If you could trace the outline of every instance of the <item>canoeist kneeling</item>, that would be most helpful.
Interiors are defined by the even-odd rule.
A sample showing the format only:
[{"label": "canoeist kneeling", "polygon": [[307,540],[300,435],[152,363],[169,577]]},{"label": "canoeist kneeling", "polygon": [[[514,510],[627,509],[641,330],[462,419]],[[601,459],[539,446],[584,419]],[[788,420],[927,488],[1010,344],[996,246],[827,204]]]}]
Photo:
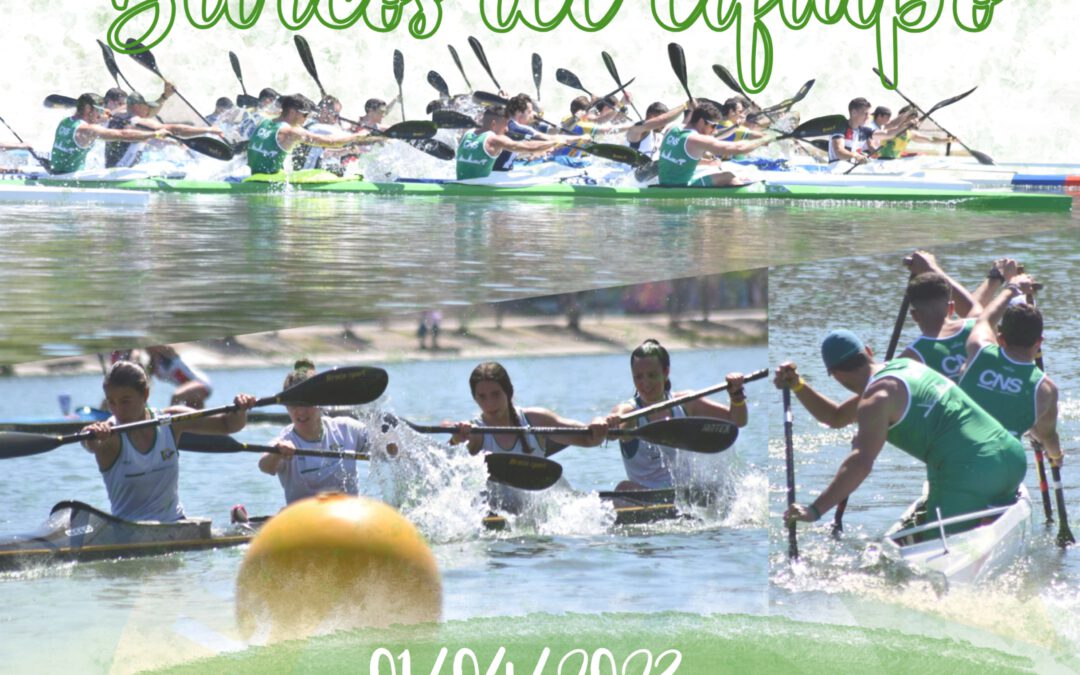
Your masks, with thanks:
[{"label": "canoeist kneeling", "polygon": [[[703,397],[623,423],[621,416],[691,392],[671,392],[670,355],[656,339],[647,339],[632,352],[630,362],[635,391],[633,398],[617,405],[607,417],[594,419],[591,425],[604,431],[615,428],[633,428],[664,419],[689,417],[710,417],[729,421],[739,427],[743,427],[749,422],[743,374],[730,372],[726,377],[730,402],[727,406]],[[679,453],[677,449],[640,439],[621,439],[619,443],[627,478],[616,486],[616,491],[672,488],[679,484],[689,483],[693,477],[679,475]]]},{"label": "canoeist kneeling", "polygon": [[[831,484],[809,505],[794,504],[785,511],[785,521],[814,522],[858,488],[870,472],[886,441],[926,464],[929,492],[924,506],[931,520],[942,519],[1013,503],[1027,469],[1023,445],[947,377],[911,359],[897,358],[885,364],[874,362],[872,352],[851,331],[841,330],[830,333],[821,344],[825,370],[847,389],[859,395],[856,419],[858,427],[849,456],[844,460]],[[778,388],[789,387],[809,411],[824,422],[830,418],[817,413],[839,406],[804,383],[792,362],[779,366],[774,381]],[[948,533],[972,528],[978,523],[962,523],[946,527]]]},{"label": "canoeist kneeling", "polygon": [[368,138],[370,131],[365,129],[354,133],[332,133],[321,135],[308,131],[303,127],[309,116],[316,111],[316,105],[309,99],[301,95],[280,97],[281,114],[277,118],[263,120],[256,128],[247,149],[248,164],[253,174],[274,174],[283,170],[285,161],[295,146],[301,143],[326,148],[334,148],[362,142],[379,142],[384,139]]},{"label": "canoeist kneeling", "polygon": [[[247,418],[247,411],[256,401],[255,396],[238,394],[233,401],[240,410],[189,420],[181,418],[152,427],[113,433],[113,426],[162,417],[148,406],[149,384],[147,375],[141,366],[126,360],[113,364],[104,380],[103,387],[111,419],[84,427],[94,435],[82,445],[94,454],[105,483],[113,515],[126,520],[172,522],[186,517],[178,495],[179,467],[178,437],[185,431],[212,434],[230,434],[244,428]],[[193,411],[185,407],[170,407],[161,412],[166,416]]]},{"label": "canoeist kneeling", "polygon": [[671,129],[665,134],[661,147],[659,162],[659,184],[665,186],[739,186],[747,183],[730,172],[721,171],[717,161],[717,172],[694,179],[699,165],[704,161],[705,153],[710,152],[718,158],[748,153],[770,142],[772,137],[731,142],[719,140],[713,136],[723,121],[722,113],[713,104],[704,102],[697,105],[684,126]]}]

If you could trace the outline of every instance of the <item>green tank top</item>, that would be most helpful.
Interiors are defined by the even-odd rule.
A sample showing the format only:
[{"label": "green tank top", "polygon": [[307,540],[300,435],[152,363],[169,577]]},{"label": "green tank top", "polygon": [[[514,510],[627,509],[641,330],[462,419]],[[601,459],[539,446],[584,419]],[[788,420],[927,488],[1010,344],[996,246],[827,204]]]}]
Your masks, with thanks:
[{"label": "green tank top", "polygon": [[898,135],[885,141],[878,152],[878,157],[882,159],[895,159],[900,158],[905,151],[911,139],[910,132],[906,131]]},{"label": "green tank top", "polygon": [[1036,391],[1045,374],[1033,363],[1023,363],[1014,361],[1005,354],[999,345],[989,344],[981,349],[960,379],[959,386],[974,401],[1004,426],[1010,433],[1019,438],[1034,425],[1036,418]]},{"label": "green tank top", "polygon": [[897,357],[871,378],[871,384],[887,377],[894,377],[904,383],[908,393],[908,405],[901,419],[890,427],[887,436],[888,442],[927,464],[929,469],[940,470],[950,465],[966,466],[977,456],[993,455],[1006,451],[1016,442],[1005,428],[975,403],[959,387],[939,373],[911,359]]},{"label": "green tank top", "polygon": [[77,129],[84,124],[84,120],[73,117],[69,117],[62,120],[57,128],[50,159],[53,173],[60,174],[75,172],[84,168],[86,158],[93,146],[93,143],[84,148],[77,143],[75,136]]},{"label": "green tank top", "polygon": [[463,179],[482,178],[491,175],[497,156],[490,156],[485,149],[485,141],[494,132],[488,131],[477,134],[473,129],[465,133],[459,145],[456,155],[456,175],[459,180]]},{"label": "green tank top", "polygon": [[256,128],[250,140],[247,151],[248,164],[253,174],[272,174],[282,171],[288,152],[279,145],[277,138],[278,131],[288,123],[271,119],[265,119]]},{"label": "green tank top", "polygon": [[685,186],[690,184],[700,160],[692,157],[687,151],[686,144],[691,135],[695,133],[692,129],[678,127],[668,131],[665,135],[661,145],[659,160],[659,184]]},{"label": "green tank top", "polygon": [[925,365],[954,381],[958,381],[967,356],[966,347],[966,341],[976,323],[976,319],[969,319],[964,322],[960,331],[951,336],[943,338],[933,338],[921,336],[911,345],[911,349],[918,353]]}]

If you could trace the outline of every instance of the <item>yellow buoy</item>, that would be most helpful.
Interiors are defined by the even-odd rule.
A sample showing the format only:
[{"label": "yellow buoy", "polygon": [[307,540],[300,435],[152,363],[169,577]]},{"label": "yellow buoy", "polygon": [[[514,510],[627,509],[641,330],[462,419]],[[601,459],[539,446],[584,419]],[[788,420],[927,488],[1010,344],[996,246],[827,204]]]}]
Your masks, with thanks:
[{"label": "yellow buoy", "polygon": [[332,630],[430,622],[440,619],[442,591],[437,563],[427,543],[415,527],[392,507],[375,500],[338,494],[327,494],[295,502],[268,521],[251,543],[238,575],[236,599],[237,619],[241,634],[248,640],[271,641],[299,638]]}]

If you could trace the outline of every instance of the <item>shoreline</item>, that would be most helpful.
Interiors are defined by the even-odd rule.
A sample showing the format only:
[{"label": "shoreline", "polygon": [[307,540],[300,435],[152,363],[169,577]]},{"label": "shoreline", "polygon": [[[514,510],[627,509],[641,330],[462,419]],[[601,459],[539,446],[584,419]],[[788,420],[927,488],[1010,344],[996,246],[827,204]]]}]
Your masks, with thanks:
[{"label": "shoreline", "polygon": [[[656,338],[669,350],[734,347],[767,344],[768,318],[766,309],[711,311],[707,321],[697,315],[672,323],[669,314],[583,316],[578,330],[567,327],[565,316],[505,316],[497,328],[494,315],[470,316],[465,325],[455,316],[441,322],[437,348],[421,348],[417,333],[419,317],[289,329],[173,345],[187,364],[209,371],[237,368],[287,367],[300,357],[312,358],[317,366],[391,363],[403,361],[465,359],[486,360],[516,356],[543,356],[627,353],[647,338]],[[102,373],[102,364],[96,354],[14,364],[9,375],[19,377]]]}]

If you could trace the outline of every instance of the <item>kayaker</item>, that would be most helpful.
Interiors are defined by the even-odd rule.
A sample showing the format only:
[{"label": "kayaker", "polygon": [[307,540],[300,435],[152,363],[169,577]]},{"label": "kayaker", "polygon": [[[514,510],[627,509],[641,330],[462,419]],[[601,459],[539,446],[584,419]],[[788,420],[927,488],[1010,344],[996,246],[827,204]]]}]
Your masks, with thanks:
[{"label": "kayaker", "polygon": [[[308,122],[304,127],[308,132],[321,136],[327,136],[344,133],[340,117],[342,106],[341,102],[334,96],[326,96],[318,103],[315,119]],[[341,162],[340,153],[326,152],[324,148],[301,144],[292,154],[294,170],[326,169],[341,172]]]},{"label": "kayaker", "polygon": [[[536,120],[535,106],[530,96],[526,94],[520,94],[510,99],[506,106],[507,113],[510,117],[508,125],[507,135],[516,140],[550,140],[549,133],[554,132],[552,127]],[[493,171],[508,171],[513,169],[514,163],[519,153],[509,150],[503,150],[496,160]]]},{"label": "kayaker", "polygon": [[106,119],[103,97],[92,93],[84,93],[77,99],[75,115],[62,119],[57,128],[50,158],[53,174],[65,174],[79,171],[84,168],[87,157],[97,140],[136,142],[166,137],[167,132],[163,129],[146,130],[134,129],[110,129],[100,123]]},{"label": "kayaker", "polygon": [[172,522],[185,517],[178,493],[179,461],[177,441],[184,431],[211,434],[232,434],[246,425],[247,411],[257,400],[249,394],[238,394],[233,400],[239,410],[191,420],[176,418],[159,426],[118,433],[112,433],[112,426],[192,412],[191,408],[174,406],[158,412],[148,407],[149,385],[147,374],[138,364],[128,361],[119,361],[110,368],[103,383],[107,406],[112,415],[108,420],[88,425],[82,431],[93,433],[92,438],[83,442],[84,447],[94,454],[105,483],[113,515],[126,520]]},{"label": "kayaker", "polygon": [[[273,443],[280,453],[263,453],[258,463],[260,470],[267,474],[277,476],[284,490],[286,504],[324,492],[336,492],[358,496],[359,488],[356,459],[301,456],[294,454],[296,449],[357,453],[366,452],[369,447],[369,435],[366,426],[354,417],[326,417],[318,407],[291,405],[286,407],[291,423],[280,432]],[[310,360],[299,360],[284,380],[283,389],[288,389],[311,377],[317,371]]]},{"label": "kayaker", "polygon": [[763,133],[745,127],[747,116],[747,101],[740,97],[731,97],[722,104],[721,111],[723,118],[715,134],[718,139],[724,141],[733,141],[752,140],[766,137]]},{"label": "kayaker", "polygon": [[[536,435],[526,432],[498,434],[470,434],[473,428],[489,426],[512,426],[519,427],[562,426],[585,427],[581,422],[562,417],[548,409],[536,407],[522,408],[513,402],[514,388],[509,375],[503,366],[496,362],[484,362],[475,367],[468,380],[473,399],[480,408],[480,414],[469,421],[444,422],[443,426],[456,428],[455,432],[449,441],[451,445],[465,443],[469,454],[512,453],[538,457],[544,457],[569,445],[592,447],[602,444],[605,429],[594,426],[592,434]],[[493,507],[519,513],[529,502],[528,492],[492,482],[488,486],[488,497]]]},{"label": "kayaker", "polygon": [[1043,317],[1037,308],[1022,301],[1025,295],[1033,292],[1031,277],[1021,274],[1012,278],[1009,283],[986,308],[967,340],[968,358],[959,382],[959,387],[1017,438],[1028,432],[1043,445],[1052,465],[1060,466],[1063,458],[1057,427],[1058,407],[1058,388],[1036,364],[1042,343]]},{"label": "kayaker", "polygon": [[[726,377],[728,385],[729,405],[724,405],[704,397],[624,423],[620,416],[641,408],[689,393],[671,391],[670,354],[656,339],[648,339],[634,349],[629,360],[635,388],[634,397],[617,405],[606,418],[596,418],[590,425],[605,430],[611,428],[633,428],[664,419],[692,416],[722,419],[743,427],[748,423],[748,415],[743,374],[730,372]],[[627,478],[616,486],[616,491],[670,488],[685,480],[677,469],[679,454],[677,449],[638,439],[621,439],[619,443]]]},{"label": "kayaker", "polygon": [[657,101],[649,105],[646,110],[645,119],[632,125],[626,132],[626,141],[630,147],[655,160],[658,155],[664,130],[678,119],[687,108],[687,103],[670,109],[662,102]]},{"label": "kayaker", "polygon": [[565,137],[553,136],[545,140],[516,141],[506,135],[509,127],[509,116],[505,106],[492,106],[485,109],[479,127],[466,132],[459,143],[456,160],[456,175],[458,180],[490,177],[499,154],[504,151],[519,152],[542,152],[553,148],[565,141]]},{"label": "kayaker", "polygon": [[365,130],[353,133],[335,133],[322,136],[308,131],[302,127],[309,115],[317,110],[315,104],[304,96],[296,95],[280,97],[281,113],[277,118],[263,120],[256,128],[247,150],[248,164],[253,174],[274,174],[282,171],[286,159],[295,146],[302,143],[326,148],[342,147],[354,143],[365,142],[370,132]]},{"label": "kayaker", "polygon": [[171,396],[171,405],[182,405],[197,409],[203,408],[212,391],[211,379],[199,369],[185,362],[173,347],[165,345],[157,345],[145,348],[146,359],[142,359],[138,350],[121,350],[113,351],[110,356],[110,363],[114,364],[120,361],[130,361],[139,364],[147,373],[176,387]]},{"label": "kayaker", "polygon": [[870,115],[871,103],[864,98],[860,97],[850,101],[848,107],[849,119],[847,129],[842,133],[835,134],[830,138],[829,149],[829,162],[846,161],[858,164],[865,163],[868,159],[867,155],[875,150],[877,145],[874,139],[874,129],[867,125]]},{"label": "kayaker", "polygon": [[662,143],[659,161],[659,184],[666,186],[737,186],[747,184],[744,180],[737,178],[732,172],[718,171],[695,179],[695,172],[708,151],[719,158],[748,153],[770,142],[772,137],[732,142],[719,140],[713,136],[723,119],[720,111],[711,103],[699,102],[684,126],[672,128],[665,135]]},{"label": "kayaker", "polygon": [[[203,135],[214,135],[221,138],[225,135],[220,128],[182,124],[164,124],[152,118],[152,107],[139,92],[131,92],[126,98],[126,111],[112,114],[107,125],[109,129],[120,129],[139,128],[166,132],[175,136],[187,138]],[[145,146],[144,142],[112,141],[105,144],[105,160],[107,168],[122,167],[131,167],[139,163]],[[170,91],[167,85],[166,92]]]},{"label": "kayaker", "polygon": [[874,157],[878,159],[897,159],[907,155],[907,145],[912,142],[933,143],[948,143],[956,140],[952,137],[931,136],[919,133],[915,129],[921,121],[914,106],[907,105],[899,111],[896,119],[889,119],[891,114],[887,108],[881,107],[875,110],[875,123],[881,124],[881,129],[887,133],[884,137],[874,134],[880,146]]},{"label": "kayaker", "polygon": [[235,105],[232,100],[226,97],[220,97],[216,102],[214,112],[207,116],[207,121],[212,125],[222,130],[225,139],[232,143],[248,140],[254,132],[255,126],[255,119],[245,108]]},{"label": "kayaker", "polygon": [[[929,488],[925,512],[934,518],[946,518],[1013,503],[1027,469],[1023,445],[948,378],[916,361],[900,357],[884,364],[874,362],[872,351],[851,331],[837,329],[824,338],[821,349],[824,365],[829,375],[859,397],[856,418],[858,426],[849,456],[844,460],[831,484],[809,505],[794,504],[785,511],[785,521],[814,522],[858,488],[870,472],[886,441],[925,463]],[[805,385],[792,362],[778,367],[776,385],[790,387],[802,402]],[[964,523],[947,527],[946,532],[973,528],[978,523]],[[817,418],[814,407],[806,407]]]}]

